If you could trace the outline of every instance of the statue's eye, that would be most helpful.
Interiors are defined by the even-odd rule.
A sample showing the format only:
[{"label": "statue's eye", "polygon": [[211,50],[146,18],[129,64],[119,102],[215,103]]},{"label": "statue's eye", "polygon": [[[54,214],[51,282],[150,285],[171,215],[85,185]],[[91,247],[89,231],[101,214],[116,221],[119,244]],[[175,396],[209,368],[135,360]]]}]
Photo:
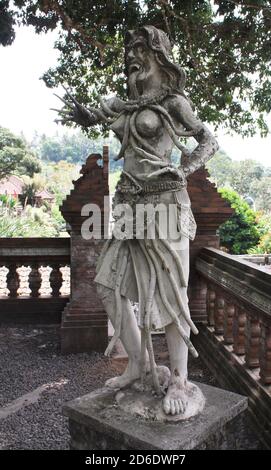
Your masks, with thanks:
[{"label": "statue's eye", "polygon": [[138,44],[138,45],[135,46],[135,51],[138,53],[143,53],[145,49],[143,45]]}]

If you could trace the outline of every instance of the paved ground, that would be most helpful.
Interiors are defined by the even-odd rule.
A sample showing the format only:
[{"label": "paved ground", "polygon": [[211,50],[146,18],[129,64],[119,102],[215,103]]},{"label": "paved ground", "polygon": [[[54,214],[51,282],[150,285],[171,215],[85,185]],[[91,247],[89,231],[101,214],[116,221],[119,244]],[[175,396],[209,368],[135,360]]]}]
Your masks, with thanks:
[{"label": "paved ground", "polygon": [[[103,385],[105,380],[121,373],[125,365],[124,360],[120,359],[107,359],[101,354],[81,354],[62,356],[59,351],[59,332],[57,328],[37,328],[0,328],[0,449],[68,449],[69,436],[67,423],[67,419],[62,416],[61,409],[64,402],[89,392]],[[191,363],[191,379],[211,384],[216,384],[214,380],[204,368],[199,359]],[[167,356],[164,338],[156,335],[154,339],[158,362],[167,363]]]},{"label": "paved ground", "polygon": [[[116,354],[114,359],[107,359],[101,354],[81,354],[62,356],[59,350],[59,331],[57,327],[37,328],[23,327],[25,328],[0,328],[0,449],[69,449],[69,436],[67,419],[62,416],[61,408],[64,403],[74,398],[85,394],[103,385],[106,379],[121,373],[125,366],[125,360]],[[190,379],[216,386],[218,386],[215,380],[199,359],[191,359],[189,370]],[[157,362],[166,365],[168,364],[168,356],[164,337],[160,335],[155,335],[154,340]],[[255,448],[255,443],[248,443],[246,448]]]}]

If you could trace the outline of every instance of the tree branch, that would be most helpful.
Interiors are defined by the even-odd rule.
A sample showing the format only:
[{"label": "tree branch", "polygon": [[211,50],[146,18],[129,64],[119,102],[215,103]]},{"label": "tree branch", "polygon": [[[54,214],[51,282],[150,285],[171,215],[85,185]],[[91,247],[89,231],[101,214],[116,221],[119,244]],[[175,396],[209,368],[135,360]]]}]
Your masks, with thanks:
[{"label": "tree branch", "polygon": [[184,18],[175,12],[172,6],[170,5],[168,0],[157,0],[157,4],[163,9],[163,17],[167,14],[175,18],[180,21],[184,29],[186,35],[187,43],[187,47],[190,58],[191,67],[196,70],[197,74],[201,76],[204,83],[203,89],[208,96],[210,102],[217,106],[217,101],[213,95],[210,91],[208,80],[206,76],[206,70],[203,63],[196,57],[193,51],[193,40],[189,26],[188,21]]},{"label": "tree branch", "polygon": [[191,60],[192,67],[198,69],[200,66],[199,62],[196,58],[193,52],[192,45],[193,43],[188,23],[185,19],[175,12],[169,3],[168,0],[158,0],[157,2],[160,7],[162,8],[163,12],[163,18],[165,14],[165,18],[166,16],[166,12],[171,16],[178,19],[182,24],[185,30],[186,35],[187,39],[187,45]]},{"label": "tree branch", "polygon": [[253,9],[262,10],[266,10],[271,12],[271,6],[255,4],[251,3],[241,2],[236,0],[225,0],[229,3],[233,4],[237,6],[242,7]]},{"label": "tree branch", "polygon": [[[65,11],[63,7],[59,3],[57,0],[44,0],[43,4],[40,8],[46,13],[53,11],[62,21],[67,31],[72,34],[72,30],[76,30],[81,36],[85,43],[89,44],[95,47],[99,50],[100,55],[102,62],[104,59],[104,50],[107,46],[89,36],[85,31],[81,24],[72,19]],[[80,40],[75,39],[80,48],[82,49],[83,45]],[[96,29],[92,29],[93,35],[96,33]]]}]

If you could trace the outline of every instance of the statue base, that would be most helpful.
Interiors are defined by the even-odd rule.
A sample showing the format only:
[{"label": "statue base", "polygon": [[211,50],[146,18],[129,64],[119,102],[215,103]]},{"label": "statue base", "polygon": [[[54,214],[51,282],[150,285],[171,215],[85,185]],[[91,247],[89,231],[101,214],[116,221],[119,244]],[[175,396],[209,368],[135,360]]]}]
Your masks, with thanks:
[{"label": "statue base", "polygon": [[115,394],[115,401],[121,410],[128,415],[132,415],[138,417],[157,422],[172,422],[183,421],[191,418],[202,412],[205,404],[205,398],[202,392],[198,386],[190,382],[187,383],[187,390],[186,394],[188,402],[185,412],[183,414],[169,415],[165,414],[163,410],[162,403],[163,397],[158,397],[152,394],[148,389],[145,391],[140,391],[140,383],[136,382],[131,388],[121,390]]},{"label": "statue base", "polygon": [[[198,397],[204,396],[206,401],[201,412],[189,419],[166,423],[164,419],[158,420],[156,415],[149,412],[143,418],[145,407],[149,410],[152,401],[157,404],[157,398],[149,396],[148,402],[144,402],[144,392],[137,392],[130,389],[125,391],[115,391],[105,387],[84,396],[76,399],[64,406],[63,412],[69,419],[69,426],[71,438],[70,447],[75,450],[167,450],[238,449],[242,448],[242,424],[244,412],[247,407],[247,398],[227,391],[206,385],[197,383],[195,390],[200,390]],[[142,406],[137,406],[140,394]],[[136,406],[133,404],[131,411],[130,406],[133,401],[133,393]],[[140,409],[143,413],[140,417]]]}]

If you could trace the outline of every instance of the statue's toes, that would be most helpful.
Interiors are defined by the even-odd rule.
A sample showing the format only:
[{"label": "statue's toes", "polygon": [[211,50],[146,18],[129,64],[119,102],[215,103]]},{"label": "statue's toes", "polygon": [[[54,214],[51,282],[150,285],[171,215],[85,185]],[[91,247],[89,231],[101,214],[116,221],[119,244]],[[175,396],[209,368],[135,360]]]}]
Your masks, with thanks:
[{"label": "statue's toes", "polygon": [[180,399],[176,400],[178,401],[179,414],[183,414],[185,410],[186,406],[185,405],[184,400]]},{"label": "statue's toes", "polygon": [[173,415],[177,414],[178,413],[177,409],[178,411],[178,407],[176,406],[177,404],[177,400],[173,399],[171,400],[170,401],[170,414]]},{"label": "statue's toes", "polygon": [[163,409],[166,414],[169,415],[169,414],[175,416],[173,415],[183,414],[185,411],[187,407],[187,403],[188,403],[187,399],[184,395],[184,397],[176,399],[164,398],[163,403]]},{"label": "statue's toes", "polygon": [[179,400],[181,410],[180,413],[184,413],[186,410],[188,404],[188,400],[185,394],[182,399]]},{"label": "statue's toes", "polygon": [[173,399],[175,400],[171,400],[171,414],[174,415],[183,414],[186,408],[184,401],[181,399]]},{"label": "statue's toes", "polygon": [[175,414],[181,414],[183,413],[182,402],[181,400],[177,399],[178,400],[174,400]]},{"label": "statue's toes", "polygon": [[170,400],[166,398],[164,398],[163,403],[163,409],[165,413],[166,414],[170,414],[171,411]]}]

